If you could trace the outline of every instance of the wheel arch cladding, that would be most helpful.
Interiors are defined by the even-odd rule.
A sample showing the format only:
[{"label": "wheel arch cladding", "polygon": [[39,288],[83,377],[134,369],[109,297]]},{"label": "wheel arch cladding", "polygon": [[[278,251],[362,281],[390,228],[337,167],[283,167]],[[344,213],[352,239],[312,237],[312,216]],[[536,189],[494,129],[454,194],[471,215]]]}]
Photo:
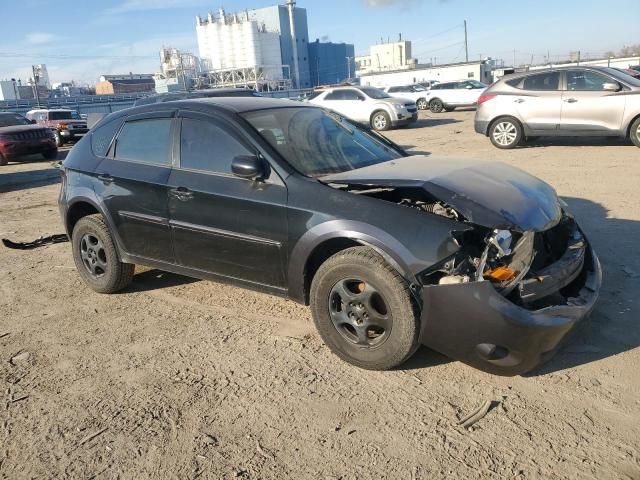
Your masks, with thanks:
[{"label": "wheel arch cladding", "polygon": [[632,118],[626,127],[625,134],[626,132],[625,137],[630,137],[632,127],[636,121],[640,119],[640,113]]},{"label": "wheel arch cladding", "polygon": [[315,273],[323,261],[341,250],[355,246],[367,246],[373,249],[378,253],[401,275],[411,283],[415,283],[415,277],[410,266],[414,260],[412,253],[401,243],[392,236],[376,227],[360,222],[340,220],[333,220],[318,225],[307,231],[299,240],[293,249],[288,271],[289,287],[289,294],[291,298],[302,303],[308,303],[308,288]]}]

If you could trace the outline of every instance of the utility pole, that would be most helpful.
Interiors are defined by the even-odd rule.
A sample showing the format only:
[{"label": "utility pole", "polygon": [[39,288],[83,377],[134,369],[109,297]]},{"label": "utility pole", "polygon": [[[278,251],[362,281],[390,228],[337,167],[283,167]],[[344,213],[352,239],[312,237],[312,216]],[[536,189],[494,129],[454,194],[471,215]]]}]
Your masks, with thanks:
[{"label": "utility pole", "polygon": [[33,76],[32,81],[33,79],[34,95],[35,97],[37,102],[37,106],[40,107],[40,100],[38,88],[39,74],[36,74],[36,65],[32,65],[32,70]]},{"label": "utility pole", "polygon": [[468,49],[468,43],[467,26],[467,22],[468,21],[464,20],[464,33],[465,51],[465,55],[467,64],[469,62]]},{"label": "utility pole", "polygon": [[516,51],[514,48],[513,53],[513,66],[515,69],[516,65]]},{"label": "utility pole", "polygon": [[351,57],[347,56],[346,58],[347,62],[348,78],[349,84],[351,80],[351,71],[350,67],[351,63]]}]

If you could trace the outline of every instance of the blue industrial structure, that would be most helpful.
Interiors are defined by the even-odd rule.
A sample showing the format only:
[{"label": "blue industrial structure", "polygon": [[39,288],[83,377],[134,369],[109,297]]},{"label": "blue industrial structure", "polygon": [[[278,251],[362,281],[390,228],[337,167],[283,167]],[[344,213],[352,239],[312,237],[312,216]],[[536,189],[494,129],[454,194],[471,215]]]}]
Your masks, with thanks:
[{"label": "blue industrial structure", "polygon": [[308,44],[310,73],[311,81],[314,86],[339,83],[348,79],[355,79],[354,45],[342,43],[320,42],[317,38],[317,40]]}]

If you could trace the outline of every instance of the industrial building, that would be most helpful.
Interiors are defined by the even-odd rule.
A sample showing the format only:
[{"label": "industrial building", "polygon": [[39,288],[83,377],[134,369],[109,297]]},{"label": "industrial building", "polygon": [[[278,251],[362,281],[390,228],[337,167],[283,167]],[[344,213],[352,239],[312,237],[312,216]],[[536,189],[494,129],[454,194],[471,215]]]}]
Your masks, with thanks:
[{"label": "industrial building", "polygon": [[20,98],[19,96],[18,89],[15,79],[9,80],[0,80],[0,101],[11,100],[16,100]]},{"label": "industrial building", "polygon": [[317,40],[308,44],[311,82],[313,86],[332,84],[355,78],[354,45],[342,43],[320,42],[317,38]]},{"label": "industrial building", "polygon": [[378,72],[404,70],[409,69],[416,68],[417,64],[417,60],[411,57],[412,53],[411,48],[411,42],[404,40],[400,37],[398,42],[385,42],[370,46],[370,51],[368,55],[354,57],[357,69],[361,74],[365,74]]},{"label": "industrial building", "polygon": [[378,87],[409,84],[419,82],[436,80],[441,82],[468,79],[473,79],[488,84],[493,83],[493,70],[494,66],[492,60],[486,60],[482,61],[454,63],[435,66],[422,66],[410,69],[401,69],[383,72],[369,72],[355,71],[358,77],[361,85],[368,85]]},{"label": "industrial building", "polygon": [[201,62],[199,58],[192,54],[184,52],[172,47],[163,47],[160,51],[160,59],[161,71],[154,75],[156,93],[166,93],[176,91],[187,90],[194,87],[198,79],[201,72]]},{"label": "industrial building", "polygon": [[155,82],[152,74],[135,74],[131,73],[127,75],[102,75],[96,85],[96,95],[122,94],[153,91],[155,87]]},{"label": "industrial building", "polygon": [[294,0],[288,0],[287,5],[279,5],[229,14],[221,8],[217,17],[210,12],[205,19],[196,16],[196,29],[200,56],[208,65],[210,72],[222,74],[216,81],[222,86],[245,85],[249,84],[258,87],[262,84],[272,83],[281,86],[300,88],[310,87],[308,51],[307,47],[308,33],[306,9],[296,7]]}]

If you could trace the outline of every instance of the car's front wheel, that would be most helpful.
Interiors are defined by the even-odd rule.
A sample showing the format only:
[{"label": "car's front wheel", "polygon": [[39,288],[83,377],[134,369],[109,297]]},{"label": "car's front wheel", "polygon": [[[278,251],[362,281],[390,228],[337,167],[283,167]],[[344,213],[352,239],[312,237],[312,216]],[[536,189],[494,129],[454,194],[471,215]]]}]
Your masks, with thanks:
[{"label": "car's front wheel", "polygon": [[72,248],[74,260],[77,269],[84,282],[95,291],[101,293],[114,293],[126,287],[132,281],[135,265],[121,262],[118,256],[114,242],[104,218],[98,214],[82,217],[73,228],[72,239]]},{"label": "car's front wheel", "polygon": [[426,99],[425,98],[421,98],[417,100],[416,104],[418,109],[421,110],[427,110],[429,106],[429,105]]},{"label": "car's front wheel", "polygon": [[635,120],[631,126],[630,131],[630,138],[633,143],[638,147],[640,147],[640,118],[639,118]]},{"label": "car's front wheel", "polygon": [[514,148],[520,144],[523,136],[522,127],[518,121],[509,117],[503,117],[496,120],[490,127],[489,134],[490,139],[494,146],[501,149],[509,149]]},{"label": "car's front wheel", "polygon": [[367,247],[353,247],[337,253],[321,265],[313,279],[310,294],[310,302],[315,325],[326,345],[339,357],[352,364],[365,369],[382,370],[393,368],[405,362],[417,349],[420,330],[417,311],[406,281],[375,251]]},{"label": "car's front wheel", "polygon": [[0,154],[0,166],[5,166],[8,164],[8,160],[1,152]]},{"label": "car's front wheel", "polygon": [[374,130],[379,131],[384,131],[388,130],[391,126],[391,121],[389,116],[386,112],[382,111],[378,111],[373,114],[371,120],[371,125]]}]

